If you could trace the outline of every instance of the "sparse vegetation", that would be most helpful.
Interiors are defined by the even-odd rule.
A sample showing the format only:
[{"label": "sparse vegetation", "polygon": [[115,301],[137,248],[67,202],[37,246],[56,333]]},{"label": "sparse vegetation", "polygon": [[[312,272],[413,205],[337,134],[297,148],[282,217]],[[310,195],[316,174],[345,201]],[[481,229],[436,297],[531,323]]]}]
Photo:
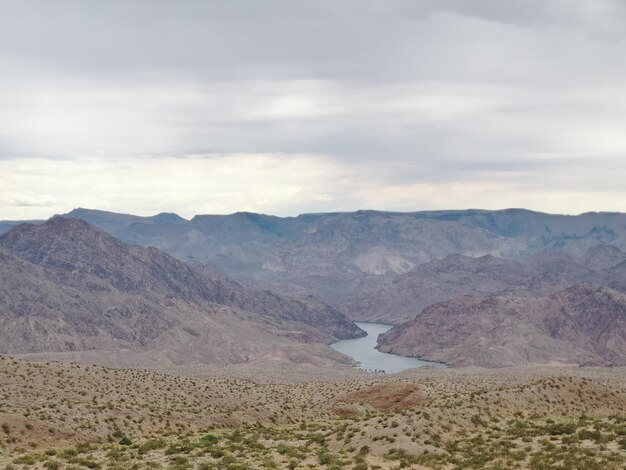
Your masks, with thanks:
[{"label": "sparse vegetation", "polygon": [[168,374],[147,370],[107,368],[74,364],[25,362],[0,355],[0,468],[67,469],[160,469],[344,468],[365,470],[420,467],[438,469],[538,469],[549,468],[622,469],[626,463],[626,368],[559,368],[469,371],[459,370],[420,371],[413,376],[399,377],[366,375],[339,380],[292,382],[279,380],[263,383],[247,378]]}]

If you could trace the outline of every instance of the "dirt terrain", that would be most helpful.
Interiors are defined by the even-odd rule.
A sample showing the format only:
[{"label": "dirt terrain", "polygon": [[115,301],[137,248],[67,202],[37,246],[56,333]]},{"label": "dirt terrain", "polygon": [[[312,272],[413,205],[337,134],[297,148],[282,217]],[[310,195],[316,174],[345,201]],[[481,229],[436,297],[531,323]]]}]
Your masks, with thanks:
[{"label": "dirt terrain", "polygon": [[320,375],[299,376],[239,369],[183,369],[175,371],[116,369],[81,364],[29,362],[2,355],[0,369],[0,468],[174,468],[178,469],[319,468],[543,468],[547,467],[617,469],[626,465],[626,368],[544,367],[437,369],[424,368],[393,375],[373,375],[350,369],[336,369],[325,378]]}]

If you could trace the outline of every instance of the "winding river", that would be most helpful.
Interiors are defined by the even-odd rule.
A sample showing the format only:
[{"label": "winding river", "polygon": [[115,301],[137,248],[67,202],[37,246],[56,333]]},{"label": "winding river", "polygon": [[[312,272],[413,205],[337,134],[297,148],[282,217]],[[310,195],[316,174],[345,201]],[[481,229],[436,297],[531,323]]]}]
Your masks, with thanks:
[{"label": "winding river", "polygon": [[380,371],[388,373],[393,373],[402,371],[411,368],[420,367],[428,365],[442,367],[446,367],[444,364],[433,362],[381,352],[375,349],[377,342],[378,335],[390,329],[392,325],[378,323],[360,322],[355,322],[360,328],[367,332],[367,336],[361,338],[342,340],[329,345],[334,349],[352,358],[358,363],[360,368],[372,371]]}]

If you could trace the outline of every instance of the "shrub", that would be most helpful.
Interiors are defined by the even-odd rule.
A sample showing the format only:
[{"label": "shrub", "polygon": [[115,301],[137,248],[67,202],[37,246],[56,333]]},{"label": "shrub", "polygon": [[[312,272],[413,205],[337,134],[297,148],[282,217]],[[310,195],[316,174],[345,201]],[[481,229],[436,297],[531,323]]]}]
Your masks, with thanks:
[{"label": "shrub", "polygon": [[206,434],[208,435],[203,436],[200,441],[202,444],[206,446],[216,444],[219,440],[220,439],[216,436],[211,434]]}]

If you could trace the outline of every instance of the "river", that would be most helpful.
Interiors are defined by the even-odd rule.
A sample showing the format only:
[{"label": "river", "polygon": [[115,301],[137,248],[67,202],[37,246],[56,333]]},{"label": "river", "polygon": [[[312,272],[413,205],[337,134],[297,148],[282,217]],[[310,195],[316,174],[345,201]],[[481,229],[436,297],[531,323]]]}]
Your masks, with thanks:
[{"label": "river", "polygon": [[358,363],[360,368],[372,371],[380,371],[388,373],[393,373],[402,371],[411,368],[420,367],[428,365],[442,367],[446,367],[444,364],[381,352],[376,349],[378,335],[390,329],[392,325],[378,323],[360,322],[355,322],[357,326],[367,332],[367,336],[361,338],[342,340],[329,345],[334,349],[352,358]]}]

